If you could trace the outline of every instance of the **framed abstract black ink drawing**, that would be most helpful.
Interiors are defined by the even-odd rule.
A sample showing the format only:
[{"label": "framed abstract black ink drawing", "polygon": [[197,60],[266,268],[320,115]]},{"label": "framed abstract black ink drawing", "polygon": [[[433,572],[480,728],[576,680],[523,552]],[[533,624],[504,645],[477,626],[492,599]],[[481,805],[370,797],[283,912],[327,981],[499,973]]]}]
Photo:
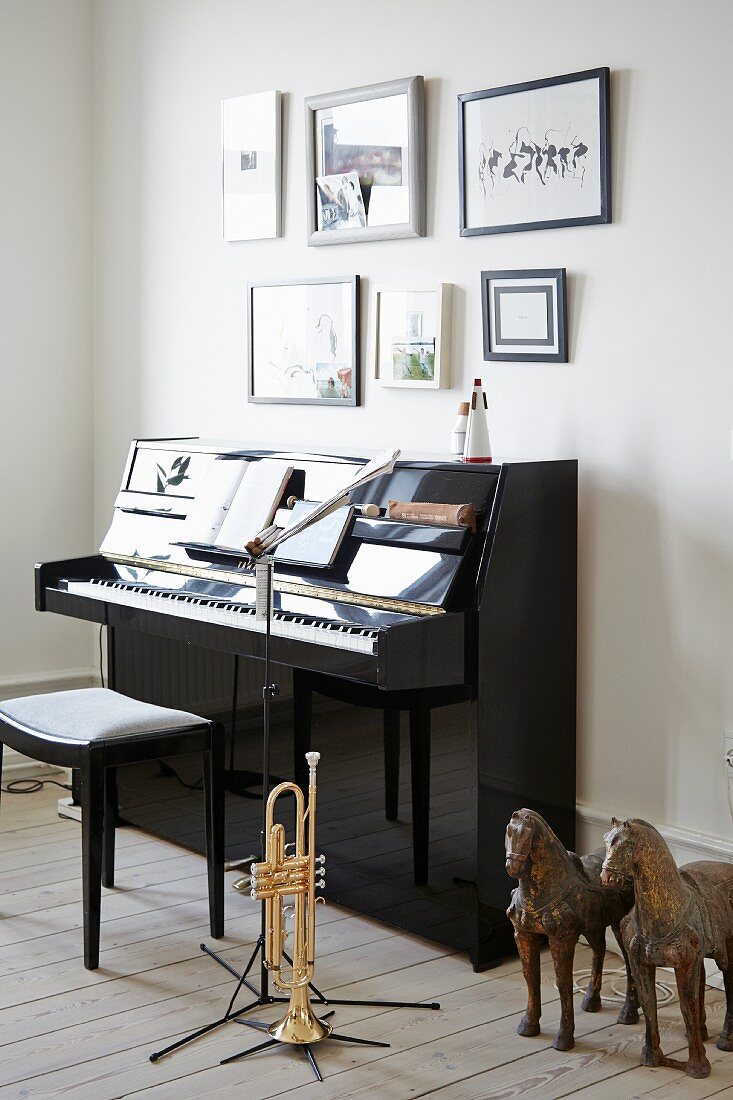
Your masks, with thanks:
[{"label": "framed abstract black ink drawing", "polygon": [[460,234],[466,236],[611,222],[610,116],[609,111],[609,68],[600,68],[568,75],[458,95],[459,150]]},{"label": "framed abstract black ink drawing", "polygon": [[548,270],[517,270],[485,271],[481,273],[482,287],[483,340],[485,361],[533,362],[564,363],[568,361],[567,342],[566,273],[564,268]]}]

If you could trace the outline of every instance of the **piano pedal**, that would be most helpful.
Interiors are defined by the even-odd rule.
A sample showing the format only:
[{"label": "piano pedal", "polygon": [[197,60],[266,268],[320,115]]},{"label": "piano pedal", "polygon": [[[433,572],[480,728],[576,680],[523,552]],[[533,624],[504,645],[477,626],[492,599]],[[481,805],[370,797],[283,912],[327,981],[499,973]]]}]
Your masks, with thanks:
[{"label": "piano pedal", "polygon": [[232,882],[232,889],[238,892],[249,896],[251,892],[251,874],[246,874]]},{"label": "piano pedal", "polygon": [[260,857],[255,854],[251,854],[238,860],[226,861],[224,866],[225,871],[234,870],[245,870],[246,873],[235,880],[231,885],[232,889],[240,893],[249,895],[251,888],[251,879],[250,868],[252,863],[258,861]]},{"label": "piano pedal", "polygon": [[57,811],[59,816],[68,818],[80,822],[82,817],[81,809],[81,805],[74,802],[73,796],[69,796],[58,799],[57,806]]}]

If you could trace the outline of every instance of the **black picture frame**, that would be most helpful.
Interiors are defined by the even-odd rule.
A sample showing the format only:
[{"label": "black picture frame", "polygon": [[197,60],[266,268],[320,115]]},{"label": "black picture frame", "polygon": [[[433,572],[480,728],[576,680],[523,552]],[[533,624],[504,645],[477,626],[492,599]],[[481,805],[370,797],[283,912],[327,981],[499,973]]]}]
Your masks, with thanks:
[{"label": "black picture frame", "polygon": [[[247,284],[247,349],[248,371],[248,402],[267,404],[303,404],[324,407],[354,407],[361,404],[361,384],[360,279],[358,276],[310,277],[264,281]],[[352,375],[351,394],[347,397],[327,398],[323,397],[279,396],[258,394],[256,390],[255,337],[256,315],[255,294],[258,289],[294,286],[319,286],[329,284],[345,284],[350,287],[349,302],[351,313],[351,338],[348,345]]]},{"label": "black picture frame", "polygon": [[[610,71],[607,66],[569,74],[458,95],[458,148],[459,170],[459,231],[462,236],[515,232],[594,224],[610,223],[612,219],[610,141]],[[526,93],[537,93],[563,85],[586,81],[598,81],[598,119],[599,147],[597,161],[600,194],[598,214],[530,220],[487,225],[468,225],[467,182],[472,176],[467,170],[466,125],[466,112],[474,102]],[[535,171],[539,174],[539,161],[536,153],[532,154],[530,146],[540,151],[535,142],[529,141],[523,166],[528,172]],[[554,166],[555,176],[561,169],[564,177],[566,160]],[[515,145],[514,154],[508,149],[506,155],[515,159],[519,154]],[[502,169],[502,175],[511,163],[506,159]],[[524,177],[513,176],[521,186]],[[536,166],[529,169],[526,164],[533,165],[534,155]],[[542,153],[547,157],[549,167],[549,153]],[[490,173],[492,183],[495,177]]]},{"label": "black picture frame", "polygon": [[[485,271],[481,271],[481,291],[483,334],[483,361],[505,362],[568,363],[568,346],[566,268]],[[501,297],[518,292],[539,294],[546,300],[547,337],[518,339],[502,338],[500,329]],[[558,350],[540,351],[542,346]],[[500,347],[508,350],[496,350]]]}]

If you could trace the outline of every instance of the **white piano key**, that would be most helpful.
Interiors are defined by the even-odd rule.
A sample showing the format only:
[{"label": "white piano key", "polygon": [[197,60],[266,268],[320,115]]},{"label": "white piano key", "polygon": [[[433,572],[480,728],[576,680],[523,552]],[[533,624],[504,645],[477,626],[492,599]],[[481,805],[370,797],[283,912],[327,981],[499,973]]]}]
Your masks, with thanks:
[{"label": "white piano key", "polygon": [[[228,603],[216,599],[174,591],[153,590],[106,580],[97,579],[87,582],[68,580],[66,589],[71,593],[107,602],[137,607],[149,611],[265,633],[266,623],[255,621],[254,606]],[[376,654],[377,633],[361,627],[326,620],[307,623],[304,617],[275,611],[271,627],[272,636],[285,637],[348,651]]]}]

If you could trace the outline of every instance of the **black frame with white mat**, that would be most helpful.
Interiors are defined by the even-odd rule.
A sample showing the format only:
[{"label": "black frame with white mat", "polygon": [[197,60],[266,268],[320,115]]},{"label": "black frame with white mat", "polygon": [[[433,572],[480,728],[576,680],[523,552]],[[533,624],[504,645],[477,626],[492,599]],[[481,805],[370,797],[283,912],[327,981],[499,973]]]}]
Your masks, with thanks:
[{"label": "black frame with white mat", "polygon": [[610,106],[610,69],[604,67],[458,95],[458,127],[460,236],[464,236],[611,223]]},{"label": "black frame with white mat", "polygon": [[483,361],[564,363],[568,362],[566,272],[564,268],[554,269],[482,271],[481,276],[481,290],[483,329]]}]

